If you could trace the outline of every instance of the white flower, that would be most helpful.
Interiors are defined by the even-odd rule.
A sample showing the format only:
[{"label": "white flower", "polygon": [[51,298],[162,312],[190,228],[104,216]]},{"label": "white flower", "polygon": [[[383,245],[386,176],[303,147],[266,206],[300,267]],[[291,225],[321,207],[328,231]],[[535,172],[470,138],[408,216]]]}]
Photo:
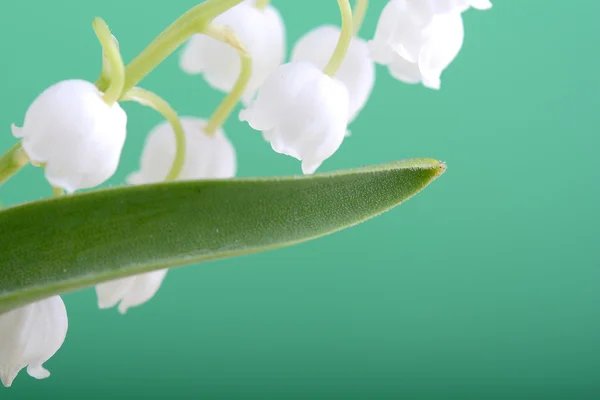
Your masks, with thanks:
[{"label": "white flower", "polygon": [[98,304],[101,309],[111,308],[119,303],[118,308],[120,313],[125,314],[129,308],[143,304],[152,298],[157,293],[166,275],[167,269],[137,275],[100,284],[96,286],[96,292],[98,299]]},{"label": "white flower", "polygon": [[[236,175],[236,155],[234,147],[220,128],[212,138],[202,132],[207,121],[198,118],[184,117],[180,119],[186,138],[186,153],[183,168],[177,180],[187,180],[213,178],[229,178]],[[169,123],[165,122],[155,127],[148,135],[141,159],[140,170],[130,175],[126,180],[131,184],[139,184],[152,183],[164,181],[168,174],[175,158],[176,148],[174,133]]]},{"label": "white flower", "polygon": [[[345,85],[349,94],[349,123],[353,120],[366,103],[372,91],[375,80],[375,66],[370,56],[366,41],[359,38],[353,38],[343,62],[335,77]],[[318,68],[323,69],[327,64],[337,44],[340,34],[339,28],[330,25],[317,28],[304,35],[296,44],[291,57],[292,61],[308,61],[312,63]]]},{"label": "white flower", "polygon": [[348,91],[342,83],[326,75],[310,62],[297,61],[280,66],[271,74],[257,94],[257,98],[244,110],[240,111],[240,120],[247,121],[252,128],[263,132],[263,137],[270,142],[274,151],[291,156],[302,161],[302,169],[305,174],[313,173],[323,161],[333,155],[340,146],[345,136],[349,112],[349,98]]},{"label": "white flower", "polygon": [[68,325],[67,313],[63,302],[59,295],[48,298],[0,315],[0,379],[5,386],[9,387],[21,369],[27,367],[28,374],[37,379],[47,378],[50,374],[42,365],[60,349],[66,336]]},{"label": "white flower", "polygon": [[370,44],[371,53],[376,62],[388,65],[390,72],[394,77],[407,83],[416,83],[421,82],[427,87],[434,89],[440,89],[440,78],[442,73],[454,59],[462,46],[464,35],[461,13],[457,11],[445,13],[425,14],[416,11],[418,7],[412,6],[417,0],[393,0],[387,4],[382,13],[374,39]]},{"label": "white flower", "polygon": [[127,116],[117,102],[111,106],[107,105],[102,98],[102,93],[90,82],[79,80],[66,80],[51,86],[36,98],[27,111],[22,129],[12,125],[13,136],[22,139],[22,148],[32,162],[45,165],[45,175],[50,184],[68,192],[97,186],[109,179],[116,171],[120,158],[126,135]]},{"label": "white flower", "polygon": [[[234,177],[236,172],[236,156],[234,147],[220,128],[211,138],[202,132],[207,121],[198,118],[186,117],[180,119],[186,136],[186,148],[184,164],[181,172],[177,180],[208,179],[220,179]],[[158,291],[167,273],[166,269],[133,276],[104,283],[95,286],[100,309],[111,308],[119,303],[118,310],[123,314],[131,307],[140,305],[151,299]],[[176,149],[174,133],[169,122],[164,122],[155,127],[148,136],[142,156],[140,170],[130,175],[126,180],[131,184],[141,184],[161,182],[167,177],[175,157]]]},{"label": "white flower", "polygon": [[[246,103],[250,101],[257,90],[272,71],[284,61],[286,40],[284,24],[278,11],[270,5],[262,10],[254,6],[251,1],[246,1],[228,10],[214,19],[214,24],[231,27],[252,57],[252,76],[248,84],[242,99]],[[180,61],[181,69],[190,74],[203,74],[208,83],[213,87],[224,92],[230,92],[240,73],[241,67],[239,56],[234,48],[229,45],[203,34],[197,34],[192,37],[183,50]]]}]

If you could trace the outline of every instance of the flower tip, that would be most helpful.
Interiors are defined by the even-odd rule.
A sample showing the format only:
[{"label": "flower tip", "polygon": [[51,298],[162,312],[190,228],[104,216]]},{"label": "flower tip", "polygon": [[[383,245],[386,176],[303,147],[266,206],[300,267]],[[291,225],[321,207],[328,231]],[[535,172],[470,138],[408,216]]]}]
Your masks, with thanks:
[{"label": "flower tip", "polygon": [[98,306],[99,309],[103,310],[111,308],[115,306],[118,300],[116,301],[112,298],[108,296],[103,295],[98,291],[98,287],[96,287],[97,296],[98,300],[97,302]]},{"label": "flower tip", "polygon": [[27,369],[27,373],[32,377],[36,379],[45,379],[49,377],[50,376],[50,372],[41,365],[37,366],[33,366],[29,365]]},{"label": "flower tip", "polygon": [[15,377],[16,377],[16,374],[12,373],[14,374],[5,373],[3,372],[0,376],[0,380],[2,383],[4,387],[11,387]]},{"label": "flower tip", "polygon": [[321,164],[321,162],[312,162],[302,161],[302,170],[303,174],[308,175],[310,175],[314,173],[318,168]]},{"label": "flower tip", "polygon": [[488,0],[477,0],[473,2],[472,7],[473,7],[479,10],[487,10],[492,8],[493,4]]},{"label": "flower tip", "polygon": [[424,86],[430,89],[436,90],[440,90],[441,86],[441,79],[439,78],[427,79],[423,78],[422,82]]},{"label": "flower tip", "polygon": [[14,137],[19,138],[23,137],[22,130],[22,128],[17,126],[13,123],[12,125],[11,123],[11,130]]},{"label": "flower tip", "polygon": [[248,122],[249,119],[251,115],[251,112],[249,108],[245,108],[247,109],[242,109],[239,113],[238,117],[240,121],[244,122]]},{"label": "flower tip", "polygon": [[125,304],[124,303],[122,300],[118,307],[118,310],[121,315],[125,315],[127,312],[129,308],[129,306]]},{"label": "flower tip", "polygon": [[111,304],[110,306],[108,302],[105,302],[100,299],[98,299],[98,308],[102,310],[108,309],[111,308]]},{"label": "flower tip", "polygon": [[136,172],[129,174],[125,179],[126,183],[130,184],[131,185],[139,185],[144,183],[144,181],[141,173],[137,172]]}]

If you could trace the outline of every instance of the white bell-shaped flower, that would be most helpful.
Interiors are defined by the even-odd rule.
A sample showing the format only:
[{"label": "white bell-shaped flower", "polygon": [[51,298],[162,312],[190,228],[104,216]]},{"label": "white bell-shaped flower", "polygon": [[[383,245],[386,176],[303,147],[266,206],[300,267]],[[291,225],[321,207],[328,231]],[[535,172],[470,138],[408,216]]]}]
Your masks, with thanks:
[{"label": "white bell-shaped flower", "polygon": [[442,13],[434,14],[425,24],[419,14],[415,14],[409,0],[394,0],[387,4],[382,13],[375,37],[369,44],[372,55],[375,61],[388,66],[391,74],[396,78],[407,83],[417,83],[422,82],[424,86],[434,89],[439,89],[441,84],[441,75],[458,54],[462,46],[464,34],[461,12]]},{"label": "white bell-shaped flower", "polygon": [[[257,90],[272,71],[284,61],[286,43],[284,23],[278,11],[271,4],[263,9],[256,8],[251,1],[246,1],[228,10],[214,19],[216,25],[228,26],[233,30],[252,58],[252,75],[241,100],[247,103],[251,100]],[[239,56],[234,48],[227,44],[203,34],[197,34],[190,39],[181,53],[180,64],[181,69],[190,74],[203,74],[207,82],[214,88],[226,92],[230,92],[240,73],[241,67]]]},{"label": "white bell-shaped flower", "polygon": [[[370,56],[368,47],[366,42],[359,38],[353,38],[346,55],[335,77],[345,85],[348,90],[349,98],[349,122],[351,122],[365,105],[372,91],[375,80],[375,66]],[[340,34],[340,29],[334,26],[326,25],[315,29],[306,34],[296,43],[291,56],[292,61],[307,61],[312,63],[318,68],[323,69],[327,64],[337,44]]]},{"label": "white bell-shaped flower", "polygon": [[98,306],[102,309],[112,308],[118,304],[118,309],[120,313],[125,314],[129,308],[138,306],[150,300],[158,291],[166,275],[167,269],[137,275],[100,284],[96,286],[96,292],[98,300]]},{"label": "white bell-shaped flower", "polygon": [[[191,117],[184,117],[180,119],[185,133],[186,147],[184,164],[178,180],[185,180],[219,178],[230,178],[235,176],[237,167],[235,150],[232,144],[224,133],[222,129],[217,130],[213,136],[206,135],[203,131],[206,121],[202,119]],[[140,170],[130,175],[127,179],[128,183],[135,184],[157,183],[165,180],[170,170],[176,155],[176,144],[173,130],[168,122],[163,122],[154,128],[147,137],[140,164]]]},{"label": "white bell-shaped flower", "polygon": [[101,92],[90,82],[79,80],[66,80],[53,85],[40,94],[29,107],[25,116],[23,127],[12,126],[13,136],[22,139],[22,148],[32,162],[44,165],[46,178],[51,185],[63,189],[68,192],[98,186],[110,178],[116,171],[124,144],[126,135],[127,116],[117,102],[110,106],[104,102]]},{"label": "white bell-shaped flower", "polygon": [[48,298],[0,315],[0,379],[5,387],[9,387],[21,369],[27,367],[28,374],[34,378],[41,379],[47,378],[50,374],[42,365],[60,349],[66,336],[68,325],[67,313],[63,302],[59,295]]},{"label": "white bell-shaped flower", "polygon": [[[185,134],[186,144],[185,158],[182,170],[177,180],[210,179],[221,179],[234,177],[236,173],[236,155],[234,147],[221,129],[217,130],[213,136],[206,135],[203,131],[206,121],[198,118],[185,117],[180,119]],[[123,314],[131,307],[140,305],[148,301],[157,293],[167,273],[166,269],[107,282],[96,286],[98,304],[101,309],[112,308],[118,304],[118,310]],[[131,184],[139,184],[156,183],[164,181],[170,170],[176,155],[176,145],[174,133],[171,126],[168,122],[163,122],[153,129],[147,137],[141,160],[140,170],[130,175],[126,180]]]},{"label": "white bell-shaped flower", "polygon": [[349,111],[349,94],[344,84],[337,80],[326,75],[312,63],[301,60],[279,66],[269,77],[259,91],[255,100],[245,109],[240,112],[240,120],[247,121],[253,129],[262,131],[264,139],[270,142],[274,151],[294,157],[302,162],[302,169],[305,174],[311,174],[340,147],[346,133]]}]

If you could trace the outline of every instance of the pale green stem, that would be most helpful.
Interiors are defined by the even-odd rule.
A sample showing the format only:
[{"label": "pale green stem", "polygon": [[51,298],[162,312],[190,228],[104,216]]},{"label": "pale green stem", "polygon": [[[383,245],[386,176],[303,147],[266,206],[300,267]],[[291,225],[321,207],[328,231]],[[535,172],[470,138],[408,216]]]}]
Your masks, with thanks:
[{"label": "pale green stem", "polygon": [[29,159],[22,149],[20,142],[15,145],[12,148],[2,155],[0,155],[0,185],[6,181],[14,175],[29,163]]},{"label": "pale green stem", "polygon": [[138,87],[134,87],[127,92],[123,97],[123,101],[135,101],[141,104],[152,108],[160,113],[170,124],[174,133],[175,137],[176,150],[175,157],[170,170],[165,180],[170,181],[178,178],[182,170],[185,161],[186,145],[185,133],[180,120],[176,112],[167,102],[157,95],[144,89]]},{"label": "pale green stem", "polygon": [[[214,112],[207,122],[203,132],[210,136],[214,136],[215,132],[220,128],[227,119],[244,93],[252,75],[252,60],[246,51],[243,50],[243,46],[239,45],[237,47],[240,59],[240,73],[237,80],[231,90]],[[236,38],[235,42],[239,43]]]},{"label": "pale green stem", "polygon": [[65,192],[62,188],[54,187],[53,185],[52,189],[53,193],[53,196],[57,197],[62,196],[66,193]]},{"label": "pale green stem", "polygon": [[356,36],[360,30],[364,20],[367,11],[368,5],[368,0],[356,0],[353,16],[353,27],[354,35]]},{"label": "pale green stem", "polygon": [[120,52],[119,47],[108,26],[102,18],[96,17],[93,22],[93,28],[102,47],[104,56],[104,61],[101,79],[106,75],[110,76],[108,86],[104,91],[104,101],[109,105],[113,104],[122,96],[125,79],[125,67]]},{"label": "pale green stem", "polygon": [[215,17],[219,15],[242,2],[244,0],[207,0],[189,10],[174,22],[158,36],[133,60],[125,67],[125,80],[123,93],[127,93],[132,88],[136,85],[165,59],[193,35],[197,33],[202,33]]},{"label": "pale green stem", "polygon": [[341,30],[337,45],[328,63],[323,70],[325,74],[331,77],[335,76],[341,65],[344,59],[353,37],[353,24],[352,9],[349,0],[338,0],[342,22]]},{"label": "pale green stem", "polygon": [[261,10],[263,10],[270,4],[270,0],[256,0],[255,3],[255,7]]}]

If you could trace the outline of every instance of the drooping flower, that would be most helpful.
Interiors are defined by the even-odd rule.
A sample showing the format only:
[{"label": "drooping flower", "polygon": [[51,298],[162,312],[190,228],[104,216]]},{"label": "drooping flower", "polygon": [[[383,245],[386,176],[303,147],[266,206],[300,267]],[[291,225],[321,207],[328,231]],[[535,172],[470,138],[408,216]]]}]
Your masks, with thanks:
[{"label": "drooping flower", "polygon": [[[184,165],[177,180],[208,179],[221,179],[234,177],[236,173],[236,156],[234,147],[221,129],[217,130],[213,136],[208,136],[202,132],[207,121],[197,118],[185,117],[180,119],[183,127],[186,139],[186,147]],[[114,308],[118,303],[118,310],[123,314],[131,307],[140,305],[151,299],[158,291],[167,273],[166,269],[133,276],[96,285],[99,309]],[[147,137],[141,160],[140,170],[130,175],[127,179],[128,183],[135,184],[157,183],[165,180],[175,159],[176,145],[173,129],[169,123],[164,122],[153,129]]]},{"label": "drooping flower", "polygon": [[28,374],[37,379],[47,378],[50,374],[42,365],[60,349],[66,336],[68,325],[67,313],[63,302],[59,295],[48,298],[0,315],[0,379],[5,387],[9,387],[21,369],[27,367]]},{"label": "drooping flower", "polygon": [[439,89],[441,76],[443,72],[455,58],[461,49],[464,37],[464,31],[461,13],[470,7],[482,9],[491,7],[491,2],[484,0],[391,0],[383,9],[373,40],[368,43],[373,59],[378,63],[388,66],[391,74],[396,78],[407,83],[417,83],[422,82],[424,86],[434,89]]},{"label": "drooping flower", "polygon": [[305,61],[295,61],[278,67],[269,77],[259,91],[255,100],[245,109],[240,112],[240,120],[247,121],[253,129],[262,131],[264,139],[270,142],[274,151],[294,157],[302,162],[302,169],[305,174],[311,174],[340,147],[346,133],[349,111],[349,94],[345,86],[339,81],[326,75],[313,64]]},{"label": "drooping flower", "polygon": [[96,292],[98,299],[98,304],[100,309],[112,308],[118,304],[118,309],[120,313],[125,314],[129,308],[140,305],[150,300],[158,291],[166,275],[167,269],[137,275],[104,283],[100,284],[96,286]]},{"label": "drooping flower", "polygon": [[38,96],[30,106],[25,115],[23,127],[12,126],[13,136],[22,139],[22,148],[32,162],[44,165],[46,178],[52,186],[63,189],[67,192],[98,186],[110,178],[116,171],[124,144],[126,135],[127,116],[117,102],[110,106],[102,99],[102,93],[90,82],[79,80],[66,80],[52,85]]},{"label": "drooping flower", "polygon": [[[214,19],[214,24],[231,27],[252,58],[252,76],[241,99],[246,103],[252,99],[256,91],[262,84],[271,72],[284,61],[286,40],[283,21],[279,13],[273,6],[269,5],[262,10],[253,5],[253,1],[245,1],[230,9]],[[204,78],[212,87],[225,92],[230,92],[240,73],[241,67],[239,56],[234,48],[227,44],[204,34],[197,34],[190,39],[181,53],[180,65],[182,70],[190,74],[204,74]]]},{"label": "drooping flower", "polygon": [[[225,134],[222,129],[218,129],[212,137],[202,133],[207,121],[199,118],[189,117],[184,117],[180,119],[185,133],[186,147],[184,164],[178,180],[208,179],[215,178],[229,178],[235,176],[237,167],[235,149]],[[130,175],[126,180],[131,184],[139,184],[154,183],[164,181],[168,174],[175,158],[176,150],[176,144],[174,134],[170,124],[165,122],[155,127],[148,135],[142,155],[140,165],[140,170]]]},{"label": "drooping flower", "polygon": [[[367,44],[364,40],[354,37],[342,64],[334,77],[345,85],[349,94],[349,123],[354,119],[366,103],[372,91],[375,80],[375,66],[370,56]],[[326,66],[337,44],[340,34],[340,29],[334,26],[326,25],[315,29],[304,35],[296,44],[292,52],[291,60],[296,61],[307,61],[313,63],[319,70]]]}]

